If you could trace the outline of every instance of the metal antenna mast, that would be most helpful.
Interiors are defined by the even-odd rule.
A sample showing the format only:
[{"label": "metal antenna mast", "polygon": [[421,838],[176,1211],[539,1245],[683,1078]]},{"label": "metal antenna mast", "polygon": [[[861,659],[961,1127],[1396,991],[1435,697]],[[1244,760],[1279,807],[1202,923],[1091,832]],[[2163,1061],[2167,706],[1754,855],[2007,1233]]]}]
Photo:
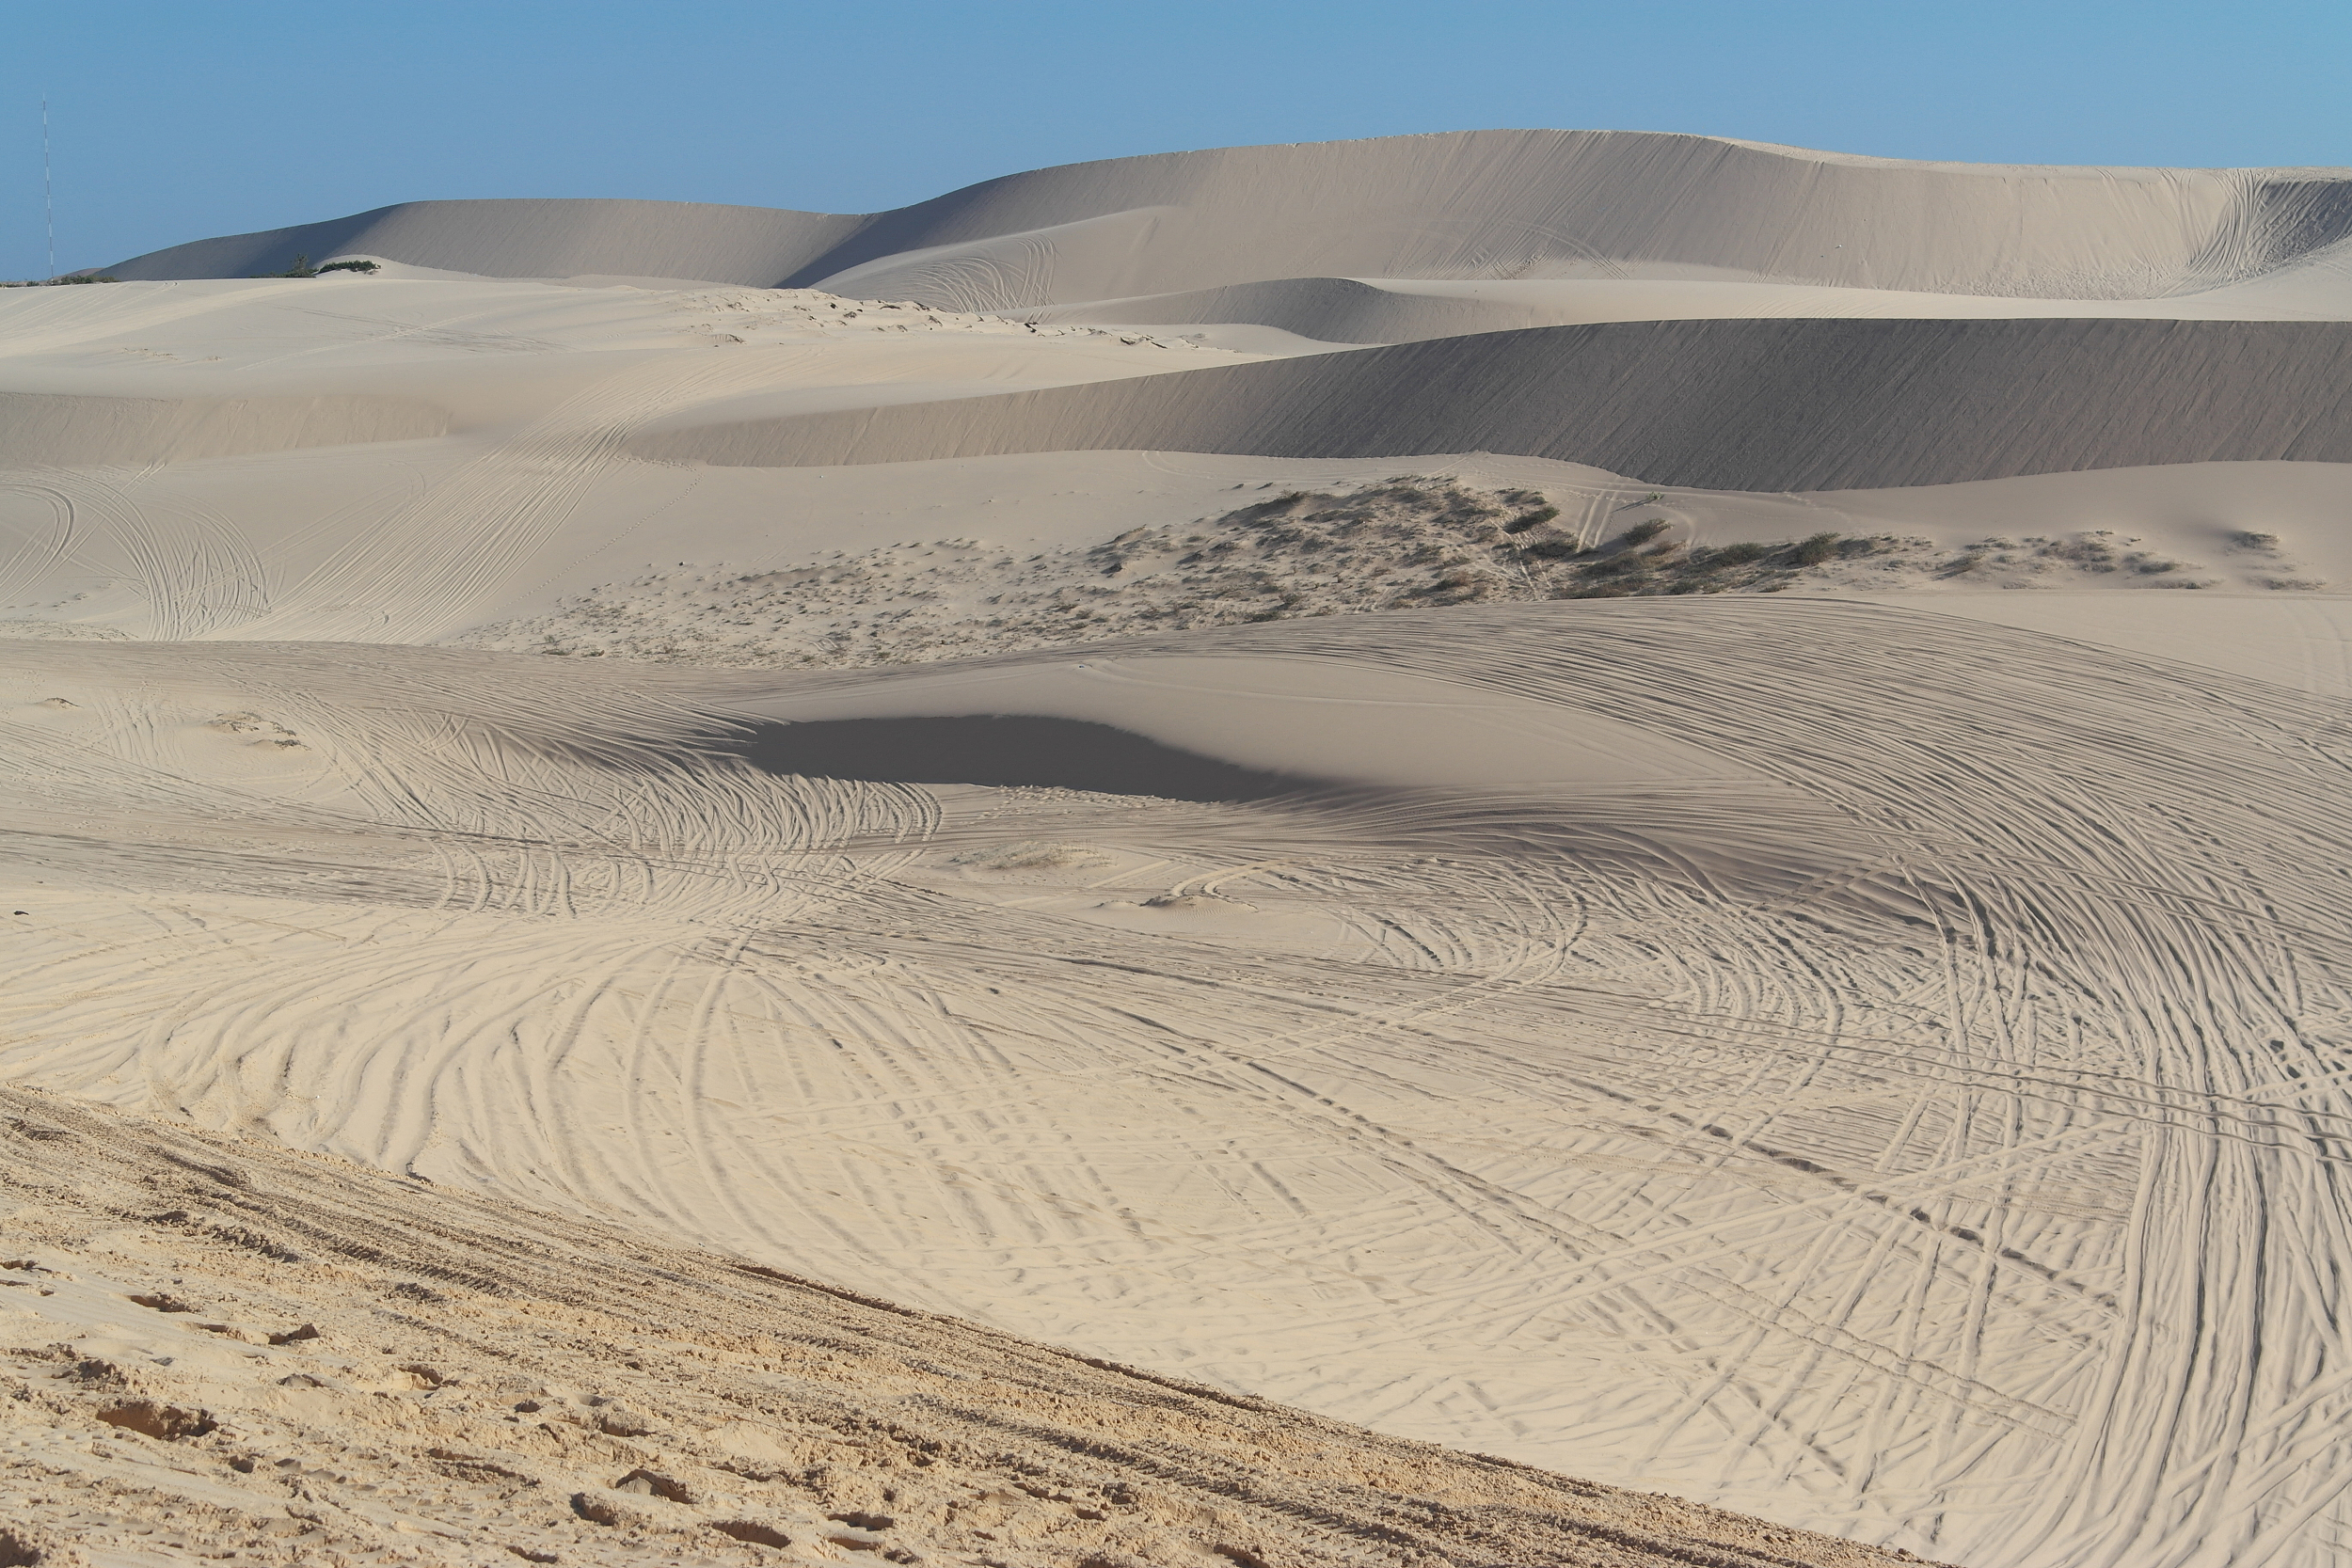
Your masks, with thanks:
[{"label": "metal antenna mast", "polygon": [[49,116],[45,95],[40,103],[43,159],[44,213],[47,245],[48,278],[56,277]]}]

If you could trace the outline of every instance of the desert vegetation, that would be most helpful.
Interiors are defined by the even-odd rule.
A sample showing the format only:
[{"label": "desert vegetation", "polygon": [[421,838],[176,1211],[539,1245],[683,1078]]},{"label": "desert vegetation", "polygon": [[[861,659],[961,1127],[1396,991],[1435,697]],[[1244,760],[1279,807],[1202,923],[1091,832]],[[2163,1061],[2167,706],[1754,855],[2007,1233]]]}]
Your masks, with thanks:
[{"label": "desert vegetation", "polygon": [[[735,666],[834,667],[913,662],[1154,632],[1310,617],[1541,600],[1883,589],[2060,586],[2124,574],[2135,586],[2200,588],[2215,581],[2200,569],[2106,532],[1981,540],[1954,550],[1921,538],[1819,531],[1799,538],[1708,543],[1651,497],[1572,517],[1536,490],[1472,487],[1449,478],[1404,474],[1359,488],[1281,492],[1190,523],[1134,528],[1097,545],[1020,553],[969,538],[901,544],[771,567],[686,567],[597,588],[544,615],[485,626],[456,639],[463,645],[518,652]],[[2258,586],[2312,588],[2308,578],[2256,575]],[[2283,569],[2275,544],[2242,551]]]},{"label": "desert vegetation", "polygon": [[311,278],[334,273],[344,272],[364,275],[373,274],[381,270],[380,263],[373,260],[356,259],[332,261],[313,267],[307,254],[298,254],[290,267],[283,272],[252,275],[257,278]]}]

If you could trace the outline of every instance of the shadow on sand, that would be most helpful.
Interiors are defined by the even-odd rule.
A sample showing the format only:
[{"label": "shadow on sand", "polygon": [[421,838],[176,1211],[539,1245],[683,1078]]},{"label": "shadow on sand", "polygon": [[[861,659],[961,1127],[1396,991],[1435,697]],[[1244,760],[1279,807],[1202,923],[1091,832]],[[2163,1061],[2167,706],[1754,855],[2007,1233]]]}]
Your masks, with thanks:
[{"label": "shadow on sand", "polygon": [[1324,782],[1241,767],[1096,722],[1033,715],[821,721],[760,725],[741,746],[741,752],[754,766],[772,773],[874,782],[1055,787],[1205,802],[1267,799],[1315,788]]}]

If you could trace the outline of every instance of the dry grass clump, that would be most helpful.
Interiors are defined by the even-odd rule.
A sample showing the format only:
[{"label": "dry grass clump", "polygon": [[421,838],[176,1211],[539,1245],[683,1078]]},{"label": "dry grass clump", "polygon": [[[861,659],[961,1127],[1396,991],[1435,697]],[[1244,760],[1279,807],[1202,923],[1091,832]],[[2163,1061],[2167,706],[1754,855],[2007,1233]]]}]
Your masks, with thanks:
[{"label": "dry grass clump", "polygon": [[1289,492],[1184,524],[1134,529],[1098,545],[1020,556],[969,539],[902,545],[773,570],[668,573],[594,590],[546,616],[486,627],[458,640],[466,645],[573,657],[611,657],[726,665],[825,667],[915,662],[1142,633],[1313,616],[1551,596],[1530,563],[1557,533],[1558,510],[1534,490],[1478,491],[1450,480],[1403,475],[1355,492]]},{"label": "dry grass clump", "polygon": [[1671,526],[1665,518],[1651,517],[1635,524],[1599,546],[1576,549],[1565,540],[1544,540],[1529,550],[1548,563],[1549,596],[1573,598],[1784,591],[1814,569],[1899,550],[1905,543],[1891,536],[1846,537],[1826,531],[1802,540],[1772,543],[1738,542],[1709,548],[1669,537]]},{"label": "dry grass clump", "polygon": [[[1956,550],[1920,538],[1817,531],[1804,538],[1704,545],[1653,496],[1616,509],[1632,519],[1612,532],[1574,519],[1536,490],[1475,488],[1446,478],[1405,474],[1357,489],[1291,490],[1189,523],[1135,528],[1097,545],[1021,554],[970,539],[902,544],[762,570],[689,569],[597,588],[542,616],[487,626],[455,640],[465,645],[507,651],[741,667],[849,667],[921,662],[1156,632],[1320,616],[1495,602],[1829,589],[2046,587],[2121,581],[2136,587],[2209,587],[2217,579],[2104,530],[2019,541],[1992,537]],[[2288,570],[2274,535],[2244,533],[2230,547],[2267,574]],[[2320,586],[2298,577],[2255,575],[2249,581],[2271,589]]]},{"label": "dry grass clump", "polygon": [[1113,863],[1111,857],[1088,846],[1042,840],[1024,840],[1013,844],[984,847],[948,857],[948,863],[987,871],[1007,871],[1104,867]]},{"label": "dry grass clump", "polygon": [[[2097,530],[2059,537],[2027,536],[2018,541],[1995,536],[1966,546],[1938,566],[1937,576],[1954,579],[1996,575],[1993,569],[2006,569],[2005,576],[2033,578],[2055,574],[2097,577],[2118,574],[2162,579],[2146,585],[2196,590],[2216,585],[2214,580],[2195,576],[2195,566],[2149,550],[2131,548],[2141,542],[2136,538],[2119,538],[2112,531]],[[2277,544],[2275,535],[2235,534],[2235,540],[2269,540],[2262,553],[2272,553]]]},{"label": "dry grass clump", "polygon": [[1291,492],[1189,528],[1136,529],[1087,552],[1106,578],[1148,572],[1191,588],[1197,596],[1227,605],[1252,600],[1241,615],[1216,619],[1268,620],[1309,614],[1475,602],[1492,598],[1531,596],[1515,570],[1519,536],[1550,525],[1560,513],[1534,491],[1477,491],[1449,480],[1405,476],[1354,493]]}]

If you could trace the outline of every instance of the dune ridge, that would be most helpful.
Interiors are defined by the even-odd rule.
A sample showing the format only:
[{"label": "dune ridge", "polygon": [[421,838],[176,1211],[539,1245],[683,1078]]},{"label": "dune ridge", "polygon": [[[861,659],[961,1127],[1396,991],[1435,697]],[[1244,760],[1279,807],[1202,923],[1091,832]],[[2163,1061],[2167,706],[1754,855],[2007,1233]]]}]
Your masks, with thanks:
[{"label": "dune ridge", "polygon": [[1711,137],[1633,132],[1498,130],[1161,154],[1073,165],[1002,177],[888,213],[853,216],[689,204],[611,201],[417,202],[315,225],[191,243],[127,260],[107,270],[127,279],[237,276],[347,252],[490,276],[649,276],[800,287],[986,310],[1161,293],[1283,277],[1640,276],[1645,266],[1883,289],[2089,298],[2155,297],[2251,277],[2352,236],[2352,179],[2340,170],[2169,170],[1925,164],[1832,155]]},{"label": "dune ridge", "polygon": [[500,277],[569,277],[588,274],[674,278],[769,286],[802,268],[864,222],[858,218],[765,208],[609,198],[575,199],[413,200],[323,222],[191,242],[124,261],[102,270],[126,280],[245,277],[286,270],[301,255],[317,263],[345,255],[368,255],[426,268]]},{"label": "dune ridge", "polygon": [[138,465],[286,451],[308,448],[427,439],[448,432],[447,411],[422,400],[375,394],[319,394],[305,397],[129,399],[0,391],[0,465]]},{"label": "dune ridge", "polygon": [[630,438],[629,451],[651,461],[819,466],[1089,449],[1232,452],[1295,458],[1373,457],[1481,451],[1575,461],[1648,482],[1723,490],[1831,491],[1943,484],[2040,473],[2221,461],[2352,461],[2352,326],[2334,323],[1812,320],[1611,324],[1484,334],[1086,387],[723,425],[674,417]]},{"label": "dune ridge", "polygon": [[1682,278],[1473,279],[1297,277],[1131,299],[1093,301],[1025,311],[1041,322],[1112,323],[1136,326],[1248,323],[1333,344],[1394,343],[1543,326],[1694,319],[1834,318],[1963,319],[2121,317],[2174,320],[2342,320],[2352,304],[2352,289],[2335,278],[2344,249],[2340,245],[2296,267],[2240,285],[2150,299],[2085,300],[1929,293],[1765,281]]}]

